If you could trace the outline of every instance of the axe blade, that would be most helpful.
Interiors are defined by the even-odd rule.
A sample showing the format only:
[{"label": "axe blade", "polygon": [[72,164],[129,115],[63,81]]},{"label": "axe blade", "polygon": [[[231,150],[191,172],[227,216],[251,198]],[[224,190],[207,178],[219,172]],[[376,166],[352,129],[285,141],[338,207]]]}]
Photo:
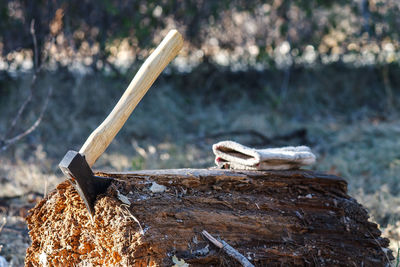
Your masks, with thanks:
[{"label": "axe blade", "polygon": [[94,207],[95,202],[98,195],[106,192],[107,189],[113,179],[111,178],[95,176],[92,171],[84,157],[79,153],[70,149],[59,164],[60,168],[65,175],[70,178],[69,180],[75,188],[84,202],[91,216],[93,216],[95,212]]}]

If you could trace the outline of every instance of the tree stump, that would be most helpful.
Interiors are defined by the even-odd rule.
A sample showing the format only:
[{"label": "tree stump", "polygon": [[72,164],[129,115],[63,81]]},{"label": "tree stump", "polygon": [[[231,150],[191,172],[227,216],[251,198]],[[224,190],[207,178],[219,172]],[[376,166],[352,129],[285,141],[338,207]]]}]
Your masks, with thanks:
[{"label": "tree stump", "polygon": [[385,266],[393,257],[391,251],[387,248],[389,241],[381,236],[376,224],[369,222],[367,211],[347,194],[347,182],[339,177],[302,170],[280,171],[239,171],[208,169],[179,169],[175,170],[149,170],[125,173],[96,173],[102,176],[110,176],[116,178],[105,194],[98,197],[95,208],[95,215],[92,221],[78,194],[68,182],[63,182],[31,211],[27,219],[32,245],[27,249],[26,266],[70,266],[74,265],[95,266],[99,265],[130,266],[172,266],[177,259],[183,260],[191,266],[238,266],[237,262],[207,240],[200,232],[204,230],[229,244],[256,266],[302,266],[306,265],[331,266]]}]

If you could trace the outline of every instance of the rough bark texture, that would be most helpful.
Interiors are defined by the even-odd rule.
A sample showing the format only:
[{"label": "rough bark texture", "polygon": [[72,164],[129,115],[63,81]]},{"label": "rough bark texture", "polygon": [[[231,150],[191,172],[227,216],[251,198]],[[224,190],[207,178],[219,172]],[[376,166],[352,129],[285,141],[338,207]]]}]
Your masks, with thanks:
[{"label": "rough bark texture", "polygon": [[[127,173],[99,173],[116,178],[106,194],[97,198],[95,218],[91,221],[79,196],[68,182],[64,182],[44,200],[35,207],[27,218],[32,244],[27,251],[26,266],[49,265],[74,265],[159,266],[171,266],[173,255],[192,266],[234,266],[238,263],[227,256],[200,234],[204,229],[214,236],[221,238],[245,256],[256,266],[292,265],[345,266],[385,266],[393,256],[387,248],[388,240],[381,237],[377,225],[368,221],[367,211],[347,194],[347,183],[341,178],[302,170],[284,171],[242,171],[182,169],[176,170],[142,171]],[[150,189],[154,182],[165,186],[166,191],[156,193]]]}]

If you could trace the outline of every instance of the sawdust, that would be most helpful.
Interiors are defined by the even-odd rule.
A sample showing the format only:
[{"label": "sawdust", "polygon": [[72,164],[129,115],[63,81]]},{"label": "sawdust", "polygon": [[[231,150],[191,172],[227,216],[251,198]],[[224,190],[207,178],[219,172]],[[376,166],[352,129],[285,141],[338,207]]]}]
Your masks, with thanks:
[{"label": "sawdust", "polygon": [[[268,172],[244,172],[200,170],[166,170],[162,171],[146,171],[129,174],[102,174],[118,178],[109,188],[106,194],[97,198],[94,220],[90,219],[83,203],[73,187],[67,182],[60,184],[54,192],[32,209],[27,219],[32,245],[28,248],[25,262],[27,266],[172,266],[174,256],[193,266],[235,266],[236,263],[202,237],[201,232],[205,230],[223,239],[245,256],[257,266],[292,265],[314,265],[329,266],[368,265],[383,266],[393,257],[387,248],[388,240],[381,237],[376,225],[368,221],[368,213],[357,202],[346,194],[346,182],[338,178],[304,171]],[[153,183],[165,186],[165,191],[155,193],[150,190]]]},{"label": "sawdust", "polygon": [[85,265],[113,265],[117,264],[126,266],[132,263],[133,259],[128,255],[134,255],[133,251],[136,243],[140,243],[139,227],[127,216],[120,202],[115,199],[112,192],[100,198],[95,207],[96,212],[93,221],[89,216],[81,199],[69,182],[64,182],[58,185],[57,189],[41,202],[37,206],[27,218],[32,244],[27,251],[26,266],[35,266],[45,263],[49,266],[69,266],[78,264]]}]

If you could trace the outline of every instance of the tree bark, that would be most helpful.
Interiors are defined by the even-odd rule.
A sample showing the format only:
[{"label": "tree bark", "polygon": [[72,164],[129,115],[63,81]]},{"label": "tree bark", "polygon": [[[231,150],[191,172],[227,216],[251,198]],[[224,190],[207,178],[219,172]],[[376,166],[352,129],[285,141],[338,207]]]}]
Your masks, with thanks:
[{"label": "tree bark", "polygon": [[153,266],[172,266],[174,259],[183,260],[191,266],[236,266],[238,262],[224,253],[200,234],[204,230],[230,245],[256,266],[305,266],[385,266],[393,257],[387,246],[389,241],[381,236],[376,224],[369,222],[367,211],[347,194],[347,182],[339,177],[302,170],[282,171],[239,171],[208,169],[180,169],[176,170],[149,170],[125,173],[96,173],[102,176],[115,177],[114,181],[105,195],[99,196],[96,203],[94,220],[91,221],[83,203],[73,187],[67,182],[62,183],[45,199],[32,209],[27,219],[32,245],[27,249],[26,266],[71,264],[82,265]]}]

